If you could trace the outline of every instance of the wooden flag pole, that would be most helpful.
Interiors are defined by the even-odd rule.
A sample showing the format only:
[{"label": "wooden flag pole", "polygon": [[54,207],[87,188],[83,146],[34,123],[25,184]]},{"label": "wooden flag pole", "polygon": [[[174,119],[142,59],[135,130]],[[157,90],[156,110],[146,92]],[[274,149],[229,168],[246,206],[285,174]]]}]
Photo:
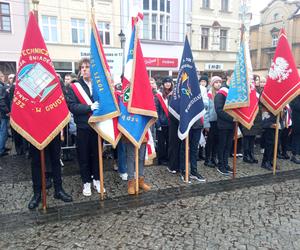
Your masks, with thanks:
[{"label": "wooden flag pole", "polygon": [[138,152],[139,154],[139,149],[136,145],[135,147],[135,168],[136,180],[135,184],[136,186],[135,190],[136,188],[136,195],[138,195],[139,191],[139,185],[138,181],[139,177],[139,159]]},{"label": "wooden flag pole", "polygon": [[42,206],[44,211],[46,211],[46,205],[47,207],[46,200],[46,178],[45,173],[46,169],[45,156],[45,152],[43,148],[41,151],[40,149],[41,165],[41,171],[42,187]]},{"label": "wooden flag pole", "polygon": [[102,140],[101,136],[98,135],[98,151],[99,165],[99,169],[100,185],[100,199],[103,200],[104,200],[104,186],[103,169],[103,159],[102,144]]},{"label": "wooden flag pole", "polygon": [[234,138],[234,150],[233,165],[233,174],[232,178],[234,179],[236,176],[236,171],[237,155],[237,150],[238,134],[238,122],[235,122]]},{"label": "wooden flag pole", "polygon": [[276,172],[277,156],[278,147],[278,143],[279,127],[279,123],[280,113],[279,113],[276,118],[276,122],[275,139],[274,149],[273,164],[273,173],[275,176]]},{"label": "wooden flag pole", "polygon": [[185,182],[188,183],[189,181],[189,132],[185,140]]}]

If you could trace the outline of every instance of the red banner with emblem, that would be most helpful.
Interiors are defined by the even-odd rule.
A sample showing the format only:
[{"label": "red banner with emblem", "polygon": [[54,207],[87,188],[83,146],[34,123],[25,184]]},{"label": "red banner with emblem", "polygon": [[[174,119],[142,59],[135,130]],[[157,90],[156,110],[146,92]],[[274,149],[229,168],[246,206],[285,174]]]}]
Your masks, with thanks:
[{"label": "red banner with emblem", "polygon": [[59,79],[56,74],[53,65],[38,25],[34,16],[33,12],[30,12],[29,19],[20,58],[13,101],[10,121],[13,128],[27,140],[37,148],[41,150],[47,146],[52,140],[67,124],[70,118],[70,114],[61,88]]},{"label": "red banner with emblem", "polygon": [[298,71],[284,30],[283,28],[280,32],[279,38],[276,50],[274,56],[273,61],[270,68],[268,76],[267,81],[261,96],[261,102],[275,115],[282,111],[285,106],[300,93],[300,81]]}]

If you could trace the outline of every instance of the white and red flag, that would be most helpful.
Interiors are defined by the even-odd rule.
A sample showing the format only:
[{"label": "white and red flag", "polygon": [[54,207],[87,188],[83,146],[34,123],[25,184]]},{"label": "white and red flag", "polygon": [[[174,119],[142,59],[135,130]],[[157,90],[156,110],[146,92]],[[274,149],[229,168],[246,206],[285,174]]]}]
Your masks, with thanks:
[{"label": "white and red flag", "polygon": [[292,54],[290,46],[288,42],[286,34],[284,29],[281,29],[277,46],[267,79],[267,81],[261,96],[261,102],[275,115],[282,111],[285,106],[300,93],[300,83],[299,74]]}]

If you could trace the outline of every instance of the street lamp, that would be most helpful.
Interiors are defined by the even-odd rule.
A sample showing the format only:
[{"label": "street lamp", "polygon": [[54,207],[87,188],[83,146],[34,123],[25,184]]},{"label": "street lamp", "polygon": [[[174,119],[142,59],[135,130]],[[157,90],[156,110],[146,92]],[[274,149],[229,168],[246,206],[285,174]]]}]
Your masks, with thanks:
[{"label": "street lamp", "polygon": [[122,74],[124,74],[125,57],[125,45],[126,39],[125,35],[122,30],[121,28],[119,35],[118,33],[118,35],[120,39],[121,48],[123,49],[123,53],[122,68]]}]

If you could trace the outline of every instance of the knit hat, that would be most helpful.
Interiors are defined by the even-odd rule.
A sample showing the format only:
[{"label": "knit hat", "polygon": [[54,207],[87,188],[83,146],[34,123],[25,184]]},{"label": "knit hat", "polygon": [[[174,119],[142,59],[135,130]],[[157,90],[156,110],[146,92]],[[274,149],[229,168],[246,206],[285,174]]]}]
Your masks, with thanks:
[{"label": "knit hat", "polygon": [[200,81],[205,80],[207,84],[205,85],[208,85],[208,76],[205,74],[204,74],[200,77],[199,82],[202,82]]},{"label": "knit hat", "polygon": [[211,78],[211,82],[210,83],[212,87],[213,85],[216,81],[221,81],[222,83],[222,78],[218,76],[214,76]]},{"label": "knit hat", "polygon": [[166,77],[162,80],[162,84],[166,83],[167,82],[173,83],[172,79],[170,77]]}]

